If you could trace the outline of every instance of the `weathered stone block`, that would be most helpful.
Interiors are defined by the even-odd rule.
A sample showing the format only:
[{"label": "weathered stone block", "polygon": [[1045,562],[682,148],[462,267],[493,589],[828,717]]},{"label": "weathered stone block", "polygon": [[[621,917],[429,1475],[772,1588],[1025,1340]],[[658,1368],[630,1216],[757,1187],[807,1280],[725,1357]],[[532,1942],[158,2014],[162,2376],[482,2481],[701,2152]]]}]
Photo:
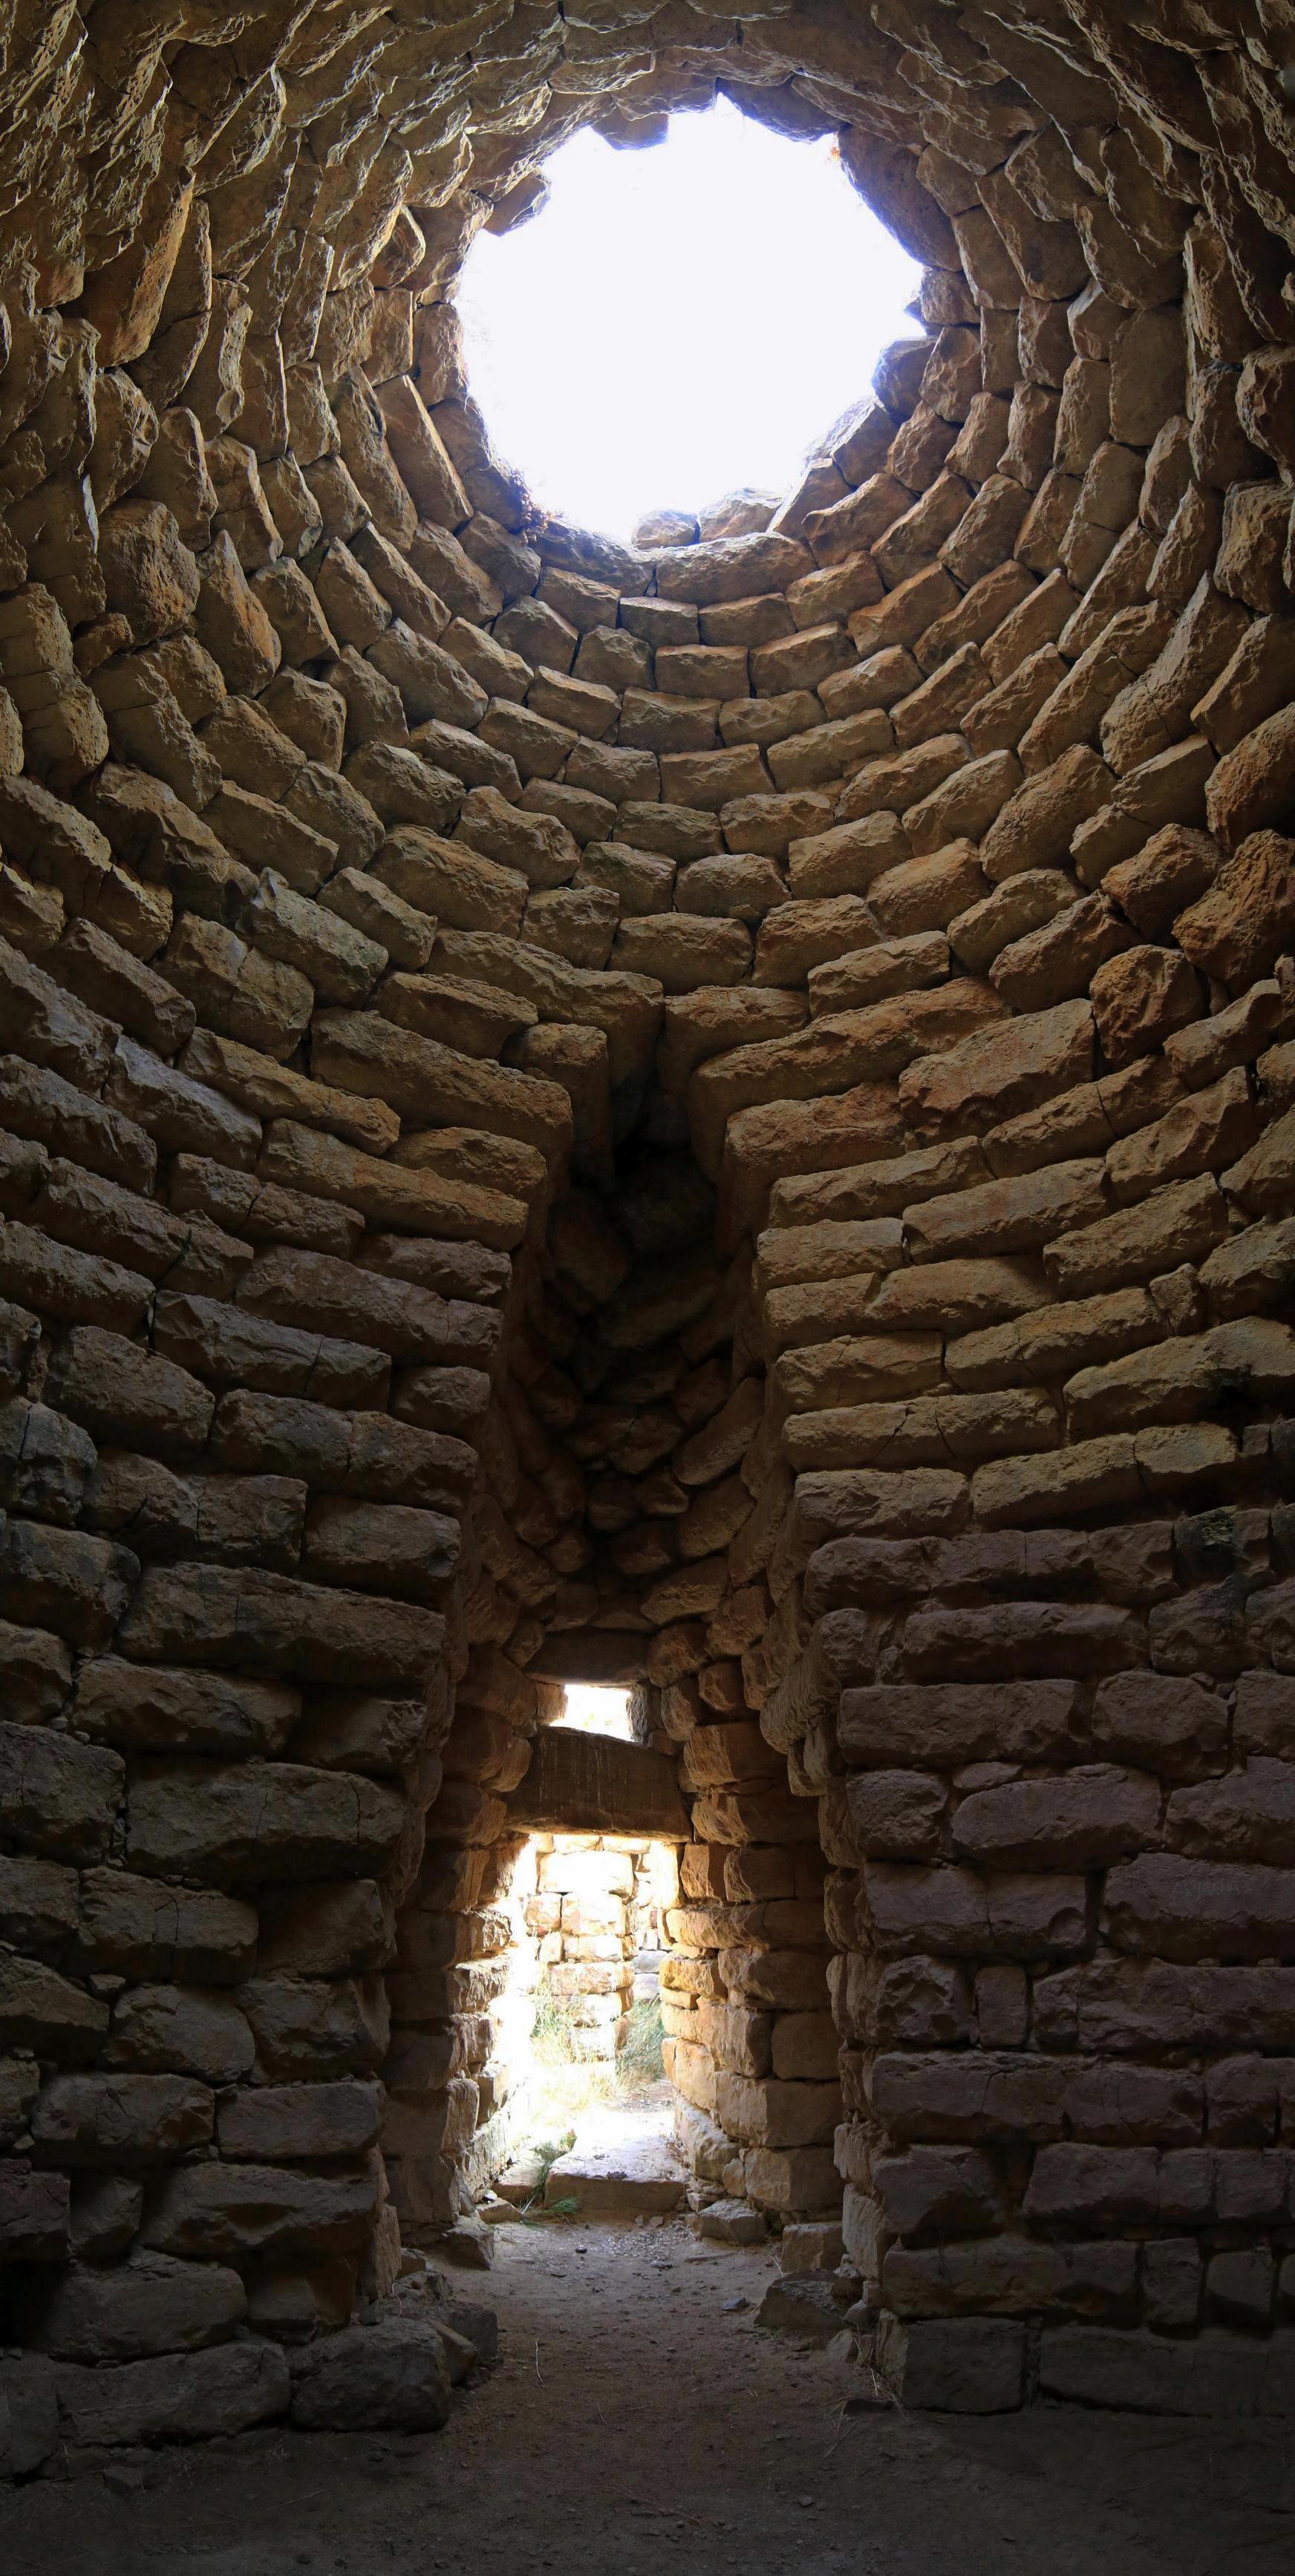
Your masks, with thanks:
[{"label": "weathered stone block", "polygon": [[7,1956],[0,1960],[0,2043],[9,2049],[39,2050],[43,2059],[81,2061],[95,2053],[108,2027],[107,2006],[55,1970],[36,1961]]},{"label": "weathered stone block", "polygon": [[113,1830],[124,1787],[125,1767],[117,1755],[41,1727],[27,1728],[0,1725],[0,1820],[7,1835],[53,1856],[92,1861],[102,1858]]},{"label": "weathered stone block", "polygon": [[1258,2341],[1213,2327],[1186,2342],[1157,2334],[1122,2332],[1098,2325],[1075,2325],[1044,2330],[1040,2367],[1042,2387],[1047,2394],[1064,2399],[1163,2415],[1214,2416],[1245,2420],[1289,2417],[1295,2410],[1295,2338],[1289,2331]]},{"label": "weathered stone block", "polygon": [[877,1860],[864,1864],[863,1895],[876,1943],[883,1952],[903,1952],[913,1948],[984,1957],[1027,1958],[1078,1952],[1090,1939],[1085,1881],[1077,1876],[1003,1872],[983,1876],[966,1868],[909,1866]]},{"label": "weathered stone block", "polygon": [[214,1398],[190,1372],[115,1333],[81,1325],[70,1332],[55,1355],[47,1386],[59,1405],[76,1419],[85,1422],[104,1440],[145,1447],[169,1458],[195,1455],[206,1441],[214,1411]]},{"label": "weathered stone block", "polygon": [[252,2088],[230,2096],[220,2107],[218,2137],[221,2154],[226,2158],[284,2162],[361,2154],[376,2141],[382,2119],[382,2092],[375,2084],[340,2082]]},{"label": "weathered stone block", "polygon": [[105,2270],[90,2266],[72,2268],[44,2289],[33,2285],[22,2302],[23,2339],[62,2362],[93,2364],[133,2361],[152,2354],[189,2352],[226,2342],[246,2313],[246,2295],[237,2271],[214,2264],[182,2263],[163,2254],[137,2251],[122,2265]]},{"label": "weathered stone block", "polygon": [[115,2004],[111,2033],[103,2058],[105,2065],[147,2072],[191,2074],[212,2085],[230,2084],[251,2071],[256,2051],[246,2017],[228,1997],[177,1984],[142,1984],[129,1989]]},{"label": "weathered stone block", "polygon": [[60,2422],[65,2438],[74,2443],[117,2445],[160,2440],[189,2440],[236,2434],[286,2413],[289,2399],[288,2365],[280,2347],[255,2337],[200,2352],[170,2354],[106,2368],[60,2362],[55,2369]]},{"label": "weathered stone block", "polygon": [[147,2248],[205,2262],[243,2261],[272,2252],[357,2250],[366,2240],[376,2209],[376,2183],[372,2171],[315,2175],[270,2165],[206,2163],[177,2168],[166,2177],[142,2233]]},{"label": "weathered stone block", "polygon": [[232,1980],[250,1968],[257,1942],[257,1918],[252,1907],[212,1891],[167,1886],[114,1866],[83,1872],[77,1940],[79,1957],[96,1972],[151,1978],[176,1978],[218,1983]]},{"label": "weathered stone block", "polygon": [[14,2157],[0,2167],[0,2259],[7,2265],[42,2266],[61,2262],[66,2253],[68,2233],[68,2183],[65,2175],[34,2170],[25,2158]]},{"label": "weathered stone block", "polygon": [[435,1612],[295,1581],[283,1576],[194,1565],[147,1571],[118,1638],[129,1659],[146,1663],[191,1659],[196,1663],[221,1662],[328,1683],[423,1685],[439,1661],[444,1641],[444,1620]]},{"label": "weathered stone block", "polygon": [[[149,2162],[208,2144],[213,2132],[214,2100],[208,2086],[176,2075],[74,2074],[53,2077],[43,2088],[32,2115],[32,2136],[43,2159],[67,2166]],[[65,2358],[98,2357],[69,2351]]]},{"label": "weathered stone block", "polygon": [[435,2325],[406,2318],[352,2329],[322,2338],[304,2349],[294,2369],[291,2420],[312,2429],[389,2429],[409,2433],[438,2429],[448,2418],[450,2379],[444,2342]]},{"label": "weathered stone block", "polygon": [[914,2410],[979,2415],[1014,2411],[1024,2402],[1025,2327],[1006,2318],[916,2319],[888,2335],[878,2354],[879,2366],[893,2379],[906,2407]]},{"label": "weathered stone block", "polygon": [[187,1763],[145,1762],[132,1785],[127,1832],[127,1853],[135,1867],[233,1885],[353,1872],[360,1876],[389,1855],[405,1823],[405,1800],[361,1775],[314,1770],[304,1765],[246,1763],[233,1767],[195,1761]]},{"label": "weathered stone block", "polygon": [[902,2317],[950,2316],[977,2310],[997,2316],[1037,2312],[1132,2318],[1136,2289],[1137,2249],[1133,2243],[1051,2244],[1007,2234],[930,2251],[892,2246],[882,2266],[883,2299]]}]

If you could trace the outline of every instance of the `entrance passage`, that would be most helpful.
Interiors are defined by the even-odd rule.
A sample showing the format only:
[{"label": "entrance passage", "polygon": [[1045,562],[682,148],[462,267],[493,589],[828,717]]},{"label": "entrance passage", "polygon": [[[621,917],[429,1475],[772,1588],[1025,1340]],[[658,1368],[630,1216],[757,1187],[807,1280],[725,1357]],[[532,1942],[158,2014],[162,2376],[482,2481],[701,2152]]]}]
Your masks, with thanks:
[{"label": "entrance passage", "polygon": [[[500,2026],[508,2032],[513,2137],[519,2148],[478,2214],[497,2225],[515,2221],[654,2214],[683,2206],[687,2174],[673,2141],[673,2097],[663,2058],[661,1974],[680,1897],[678,1844],[641,1835],[541,1830],[529,1836],[518,1854],[507,1899],[513,1934]],[[583,1760],[576,1780],[592,1776],[602,1747],[619,1740],[592,1732],[596,1720],[630,1729],[626,1693],[571,1691],[567,1726]]]}]

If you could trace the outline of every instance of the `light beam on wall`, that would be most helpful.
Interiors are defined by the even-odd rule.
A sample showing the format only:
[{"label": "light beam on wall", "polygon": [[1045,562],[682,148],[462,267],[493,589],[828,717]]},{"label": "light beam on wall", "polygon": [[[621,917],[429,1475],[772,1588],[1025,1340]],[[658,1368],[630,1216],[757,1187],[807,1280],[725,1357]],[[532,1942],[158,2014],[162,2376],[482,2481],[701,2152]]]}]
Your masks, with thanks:
[{"label": "light beam on wall", "polygon": [[624,537],[649,509],[695,510],[740,485],[782,494],[836,415],[865,393],[879,351],[913,326],[905,311],[921,272],[849,184],[830,141],[791,142],[720,101],[710,112],[673,115],[665,143],[647,150],[618,151],[588,130],[559,149],[546,164],[551,196],[533,220],[502,236],[478,235],[459,292],[471,383],[501,455],[525,474],[540,504],[585,525]]}]

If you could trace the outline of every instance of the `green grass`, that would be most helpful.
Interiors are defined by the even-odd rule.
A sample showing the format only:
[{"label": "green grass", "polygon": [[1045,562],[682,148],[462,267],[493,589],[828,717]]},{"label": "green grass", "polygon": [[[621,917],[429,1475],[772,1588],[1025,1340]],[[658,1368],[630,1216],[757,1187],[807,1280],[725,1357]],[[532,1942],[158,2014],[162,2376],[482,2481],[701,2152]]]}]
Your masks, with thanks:
[{"label": "green grass", "polygon": [[659,1998],[641,1999],[630,2007],[615,2058],[588,2056],[586,2027],[575,2020],[570,2007],[543,1987],[539,1988],[531,2036],[537,2116],[547,2125],[565,2127],[593,2108],[602,2108],[639,2097],[665,2077],[662,2055],[663,2024]]},{"label": "green grass", "polygon": [[662,2080],[664,2073],[662,2046],[664,2034],[661,2000],[658,1995],[635,2001],[631,2007],[616,2062],[618,2085],[623,2094],[635,2092]]}]

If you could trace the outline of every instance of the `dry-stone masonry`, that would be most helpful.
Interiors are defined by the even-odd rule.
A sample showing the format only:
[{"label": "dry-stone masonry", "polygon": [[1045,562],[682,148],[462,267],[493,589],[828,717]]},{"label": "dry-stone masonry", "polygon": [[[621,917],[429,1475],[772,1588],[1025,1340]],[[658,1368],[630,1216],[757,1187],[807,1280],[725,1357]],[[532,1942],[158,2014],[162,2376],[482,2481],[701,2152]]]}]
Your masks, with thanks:
[{"label": "dry-stone masonry", "polygon": [[558,1834],[532,1837],[513,1878],[525,1929],[533,1944],[535,1981],[532,1990],[546,2004],[574,2061],[614,2063],[633,2009],[637,1955],[661,1951],[667,1937],[667,1916],[679,1906],[678,1868],[672,1851],[641,1839]]},{"label": "dry-stone masonry", "polygon": [[[690,1819],[667,1982],[671,2063],[699,2176],[844,2248],[876,2354],[912,2403],[1012,2406],[1030,2395],[1264,2413],[1295,2407],[1295,719],[1295,6],[1284,0],[765,0],[731,18],[681,0],[476,0],[10,0],[0,37],[0,1457],[5,1693],[0,1771],[0,2457],[22,2475],[68,2444],[190,2437],[258,2422],[437,2421],[453,2347],[390,2295],[405,2245],[433,2244],[510,2152],[499,2060],[516,1790],[565,1679],[635,1683],[643,1738],[675,1760]],[[791,135],[837,134],[844,170],[925,266],[918,321],[776,510],[749,497],[621,546],[543,519],[489,441],[463,372],[452,291],[468,243],[535,207],[546,151],[585,123],[630,148],[719,92]]]}]

